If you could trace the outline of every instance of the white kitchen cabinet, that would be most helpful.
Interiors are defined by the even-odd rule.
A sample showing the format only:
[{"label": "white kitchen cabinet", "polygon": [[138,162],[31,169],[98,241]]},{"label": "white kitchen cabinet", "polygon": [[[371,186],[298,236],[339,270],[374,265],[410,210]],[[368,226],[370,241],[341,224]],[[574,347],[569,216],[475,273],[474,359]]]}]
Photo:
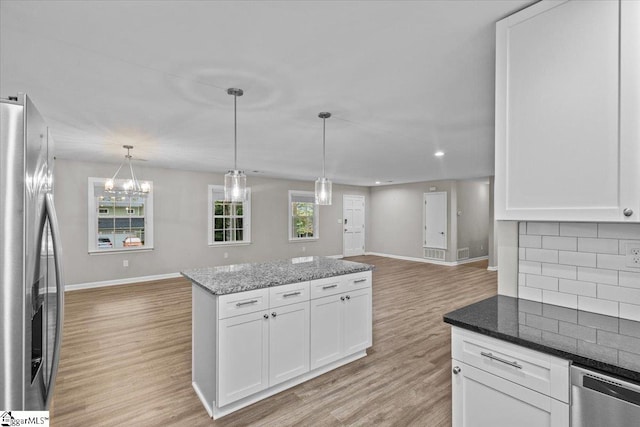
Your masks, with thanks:
[{"label": "white kitchen cabinet", "polygon": [[298,303],[270,309],[269,332],[269,386],[273,386],[303,374],[309,371],[309,301]]},{"label": "white kitchen cabinet", "polygon": [[453,404],[452,427],[510,427],[514,426],[523,427],[569,427],[569,405],[510,381],[504,379],[453,359],[453,367],[458,373],[452,375],[452,398]]},{"label": "white kitchen cabinet", "polygon": [[354,290],[343,293],[311,300],[311,369],[319,368],[353,353],[364,350],[372,344],[372,314],[371,287],[366,287],[361,289]]},{"label": "white kitchen cabinet", "polygon": [[268,388],[269,382],[268,360],[269,344],[269,315],[267,311],[261,311],[219,320],[218,327],[219,359],[218,373],[219,377],[218,394],[218,405],[222,406]]},{"label": "white kitchen cabinet", "polygon": [[496,38],[496,92],[495,217],[499,220],[609,221],[640,221],[640,108],[640,1],[569,1],[542,1],[498,22]]},{"label": "white kitchen cabinet", "polygon": [[452,333],[452,427],[462,427],[489,426],[496,427],[525,426],[538,427],[569,427],[570,400],[569,361],[487,336],[454,327]]}]

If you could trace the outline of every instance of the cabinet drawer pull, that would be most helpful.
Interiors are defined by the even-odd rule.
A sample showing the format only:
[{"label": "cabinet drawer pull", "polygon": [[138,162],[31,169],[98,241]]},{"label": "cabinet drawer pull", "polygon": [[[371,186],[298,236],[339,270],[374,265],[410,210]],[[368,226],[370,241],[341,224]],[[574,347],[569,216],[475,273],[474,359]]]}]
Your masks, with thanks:
[{"label": "cabinet drawer pull", "polygon": [[518,369],[522,369],[523,368],[521,365],[514,361],[509,361],[493,355],[492,353],[482,352],[480,354],[490,359],[495,360],[508,365],[514,367]]},{"label": "cabinet drawer pull", "polygon": [[328,289],[335,288],[339,285],[336,284],[332,284],[334,285],[323,286],[322,289],[324,290]]},{"label": "cabinet drawer pull", "polygon": [[299,291],[295,291],[297,292],[294,292],[283,294],[283,297],[287,297],[299,295],[302,293]]},{"label": "cabinet drawer pull", "polygon": [[258,300],[250,300],[252,301],[248,301],[236,303],[236,306],[239,307],[247,305],[254,304],[258,302]]},{"label": "cabinet drawer pull", "polygon": [[365,278],[360,279],[354,280],[354,283],[359,283],[364,282],[368,279]]}]

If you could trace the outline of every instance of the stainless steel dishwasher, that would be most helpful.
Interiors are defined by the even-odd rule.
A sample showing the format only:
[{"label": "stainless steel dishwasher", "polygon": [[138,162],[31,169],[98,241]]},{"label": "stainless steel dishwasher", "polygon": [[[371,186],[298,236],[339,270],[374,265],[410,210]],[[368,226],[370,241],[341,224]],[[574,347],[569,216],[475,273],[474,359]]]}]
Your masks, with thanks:
[{"label": "stainless steel dishwasher", "polygon": [[583,368],[571,366],[571,395],[572,399],[571,414],[571,427],[635,427],[640,425],[640,384],[625,381]]}]

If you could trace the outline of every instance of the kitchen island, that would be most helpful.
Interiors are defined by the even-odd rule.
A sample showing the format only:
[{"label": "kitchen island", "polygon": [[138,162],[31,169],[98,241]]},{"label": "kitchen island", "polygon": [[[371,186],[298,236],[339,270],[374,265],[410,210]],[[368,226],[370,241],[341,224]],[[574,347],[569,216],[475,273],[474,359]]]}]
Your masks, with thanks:
[{"label": "kitchen island", "polygon": [[285,260],[185,270],[181,274],[192,281],[192,380],[194,389],[211,417],[215,419],[365,356],[372,342],[372,265],[322,257],[302,257]]}]

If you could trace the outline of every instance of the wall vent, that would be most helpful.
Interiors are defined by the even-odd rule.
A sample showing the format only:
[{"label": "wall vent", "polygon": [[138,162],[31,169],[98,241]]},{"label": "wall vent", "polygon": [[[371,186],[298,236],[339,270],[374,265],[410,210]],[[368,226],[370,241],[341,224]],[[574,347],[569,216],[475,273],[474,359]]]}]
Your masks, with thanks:
[{"label": "wall vent", "polygon": [[462,248],[457,250],[457,260],[469,259],[469,248]]},{"label": "wall vent", "polygon": [[428,248],[424,248],[424,258],[426,258],[444,261],[445,259],[445,250],[439,249]]}]

